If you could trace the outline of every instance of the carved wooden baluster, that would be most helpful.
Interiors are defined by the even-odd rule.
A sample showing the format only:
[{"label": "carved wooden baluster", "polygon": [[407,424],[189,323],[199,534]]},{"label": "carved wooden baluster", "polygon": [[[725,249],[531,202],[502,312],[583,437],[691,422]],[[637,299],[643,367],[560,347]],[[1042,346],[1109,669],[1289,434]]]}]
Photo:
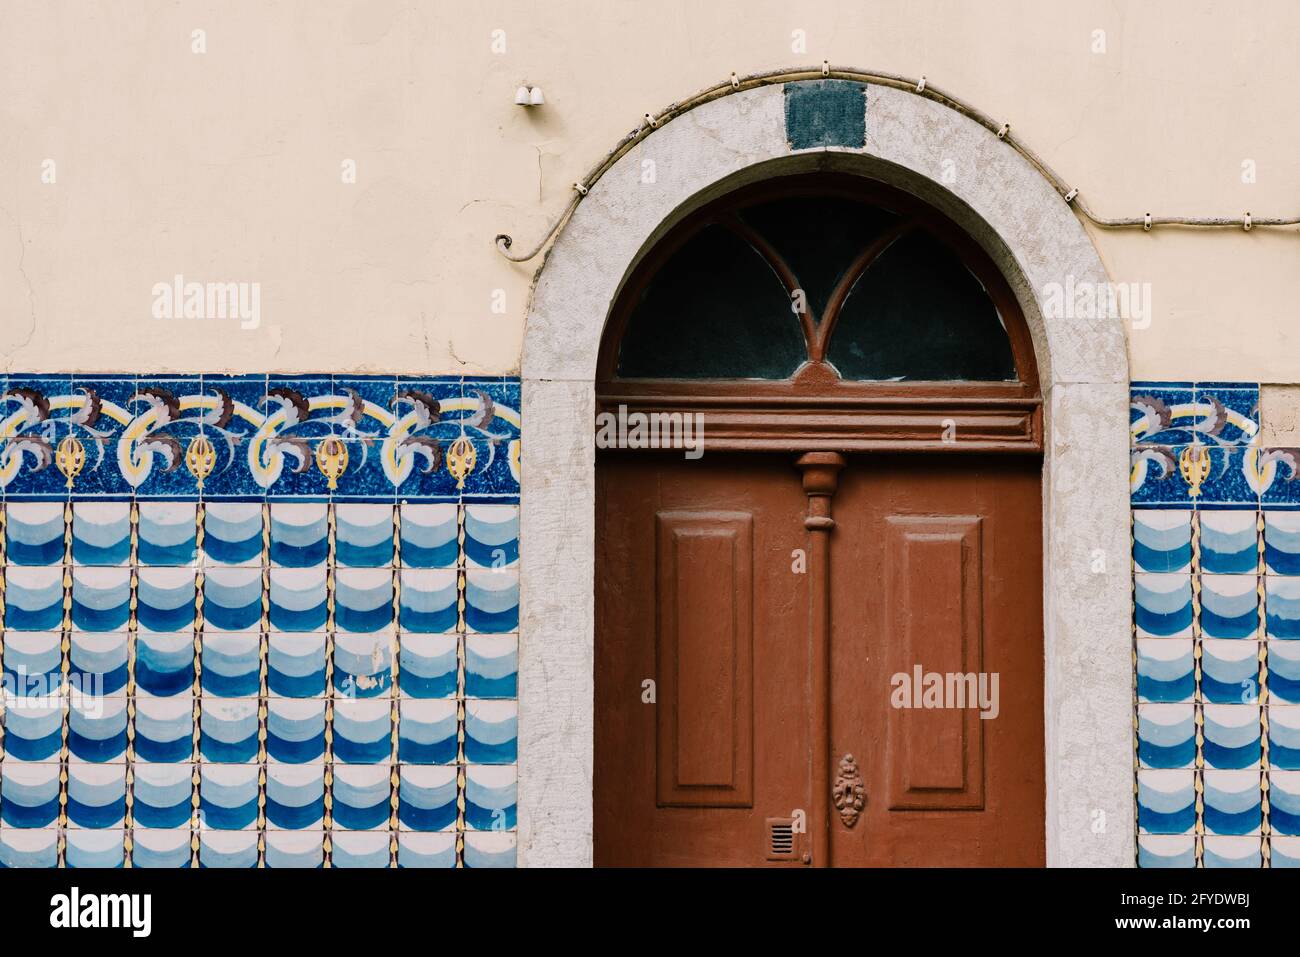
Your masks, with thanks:
[{"label": "carved wooden baluster", "polygon": [[811,534],[809,543],[811,679],[812,693],[812,767],[811,772],[814,806],[808,828],[813,866],[825,867],[830,865],[829,838],[832,796],[830,743],[833,739],[830,727],[831,658],[830,653],[830,534],[835,524],[831,514],[831,499],[837,489],[839,471],[847,465],[844,456],[834,452],[810,452],[799,457],[795,465],[802,470],[803,489],[808,498],[808,510],[804,525]]}]

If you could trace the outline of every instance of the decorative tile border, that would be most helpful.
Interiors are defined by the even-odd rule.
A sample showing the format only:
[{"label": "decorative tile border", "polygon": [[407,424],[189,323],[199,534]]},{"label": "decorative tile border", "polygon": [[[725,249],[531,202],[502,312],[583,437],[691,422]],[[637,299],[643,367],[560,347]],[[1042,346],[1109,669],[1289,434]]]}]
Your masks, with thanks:
[{"label": "decorative tile border", "polygon": [[1241,383],[1134,382],[1131,392],[1131,472],[1135,690],[1134,734],[1138,861],[1141,867],[1300,867],[1300,575],[1300,484],[1297,479],[1298,450],[1260,447],[1258,385]]},{"label": "decorative tile border", "polygon": [[0,387],[0,672],[0,866],[137,867],[474,867],[514,865],[516,841],[520,388],[517,379],[206,375],[202,376],[11,376]]},{"label": "decorative tile border", "polygon": [[13,501],[60,499],[369,501],[516,501],[519,493],[520,429],[518,378],[492,378],[304,375],[49,375],[0,376],[0,496]]},{"label": "decorative tile border", "polygon": [[1131,498],[1134,508],[1238,508],[1300,509],[1300,450],[1285,448],[1266,449],[1260,446],[1259,384],[1212,382],[1136,382],[1130,388]]}]

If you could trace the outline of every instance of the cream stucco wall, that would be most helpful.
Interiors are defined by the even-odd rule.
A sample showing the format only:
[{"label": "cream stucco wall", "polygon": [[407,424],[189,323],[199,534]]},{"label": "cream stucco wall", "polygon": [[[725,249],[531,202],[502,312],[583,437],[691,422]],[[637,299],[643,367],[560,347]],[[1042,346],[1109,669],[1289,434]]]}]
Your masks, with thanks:
[{"label": "cream stucco wall", "polygon": [[[1294,215],[1300,211],[1300,130],[1290,104],[1300,73],[1294,54],[1300,11],[1295,2],[1094,2],[894,0],[795,4],[762,0],[623,2],[206,2],[106,4],[5,0],[0,16],[0,355],[6,370],[516,372],[530,283],[538,262],[510,265],[492,247],[499,231],[530,247],[569,198],[571,186],[649,111],[738,73],[820,61],[918,75],[1002,119],[1103,215]],[[1297,232],[1090,232],[1114,280],[1151,283],[1155,309],[1150,327],[1129,334],[1132,377],[1299,381]],[[261,328],[241,332],[230,323],[164,322],[150,317],[151,287],[181,272],[187,279],[260,282]],[[513,105],[514,89],[523,81],[543,86],[549,103],[537,111]],[[1242,161],[1254,160],[1259,182],[1242,184]],[[192,30],[206,30],[206,53],[192,53]],[[357,183],[342,183],[341,163],[356,161]],[[1106,31],[1106,53],[1093,53],[1094,30]],[[807,53],[791,50],[795,30],[806,32]],[[496,29],[505,30],[506,53],[490,49]],[[505,290],[505,313],[493,313],[494,291]],[[42,182],[45,160],[55,163],[55,183]]]}]

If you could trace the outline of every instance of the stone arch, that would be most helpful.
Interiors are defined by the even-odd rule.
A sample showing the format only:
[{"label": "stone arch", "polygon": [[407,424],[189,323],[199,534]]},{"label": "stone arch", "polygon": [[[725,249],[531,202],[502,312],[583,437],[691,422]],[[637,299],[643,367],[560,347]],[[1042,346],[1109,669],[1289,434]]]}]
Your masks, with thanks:
[{"label": "stone arch", "polygon": [[[1131,623],[1128,518],[1128,373],[1124,329],[1115,317],[1067,318],[1052,297],[1063,289],[1108,282],[1107,274],[1082,224],[1054,188],[1023,156],[979,123],[937,102],[897,88],[837,80],[760,86],[706,102],[645,135],[595,182],[557,239],[539,274],[527,317],[522,367],[523,469],[521,544],[519,862],[531,866],[590,864],[592,857],[593,603],[594,563],[594,374],[605,320],[628,272],[663,233],[697,206],[744,183],[787,172],[832,168],[880,180],[913,193],[953,219],[984,247],[1010,282],[1031,328],[1045,406],[1044,529],[1045,752],[1047,775],[1047,860],[1055,866],[1130,865],[1134,862]],[[646,161],[653,161],[653,182],[643,182]]]}]

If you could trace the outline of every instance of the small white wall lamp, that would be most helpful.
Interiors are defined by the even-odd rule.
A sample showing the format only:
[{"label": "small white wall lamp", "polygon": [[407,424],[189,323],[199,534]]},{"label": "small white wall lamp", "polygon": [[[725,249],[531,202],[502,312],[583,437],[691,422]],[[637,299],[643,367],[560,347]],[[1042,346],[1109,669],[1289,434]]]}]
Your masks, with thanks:
[{"label": "small white wall lamp", "polygon": [[526,85],[522,85],[517,88],[514,101],[516,105],[527,106],[538,106],[546,104],[542,89],[538,86],[532,87]]}]

